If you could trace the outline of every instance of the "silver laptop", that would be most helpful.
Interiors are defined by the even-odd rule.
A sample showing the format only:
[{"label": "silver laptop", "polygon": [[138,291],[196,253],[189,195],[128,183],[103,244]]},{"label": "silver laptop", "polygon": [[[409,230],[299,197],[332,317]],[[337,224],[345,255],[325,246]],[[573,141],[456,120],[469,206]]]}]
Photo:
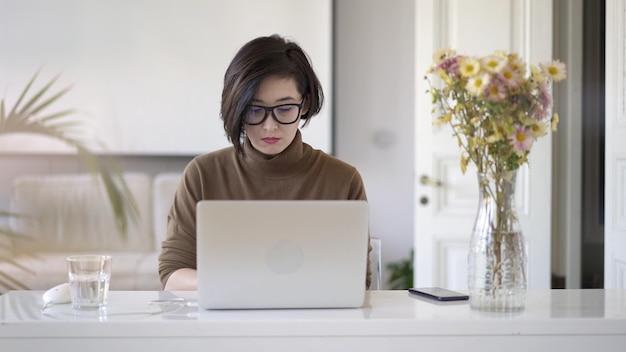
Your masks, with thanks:
[{"label": "silver laptop", "polygon": [[363,305],[365,295],[369,217],[367,201],[328,201],[324,200],[302,201],[205,201],[197,203],[197,249],[198,305],[205,309],[266,309],[289,308],[355,308]]}]

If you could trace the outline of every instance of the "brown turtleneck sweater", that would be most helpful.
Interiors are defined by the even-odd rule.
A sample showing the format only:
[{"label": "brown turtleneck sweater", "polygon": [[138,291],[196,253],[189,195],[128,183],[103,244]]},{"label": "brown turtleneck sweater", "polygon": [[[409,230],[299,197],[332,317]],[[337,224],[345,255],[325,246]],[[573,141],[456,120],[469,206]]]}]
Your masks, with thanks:
[{"label": "brown turtleneck sweater", "polygon": [[[231,147],[219,150],[196,157],[187,165],[168,215],[167,234],[166,240],[162,242],[162,249],[159,259],[159,273],[163,286],[174,271],[183,268],[196,268],[196,204],[201,200],[223,199],[232,200],[366,200],[366,194],[361,176],[354,167],[302,142],[301,134],[299,130],[291,145],[280,154],[273,156],[263,154],[254,149],[247,139],[244,146],[245,156],[240,155]],[[371,274],[368,264],[366,287],[370,286]]]}]

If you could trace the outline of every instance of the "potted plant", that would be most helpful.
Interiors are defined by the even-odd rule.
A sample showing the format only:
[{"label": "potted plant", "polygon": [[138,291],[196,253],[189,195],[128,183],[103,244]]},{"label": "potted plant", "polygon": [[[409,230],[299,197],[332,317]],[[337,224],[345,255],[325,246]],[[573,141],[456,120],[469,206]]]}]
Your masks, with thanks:
[{"label": "potted plant", "polygon": [[387,265],[390,275],[388,282],[389,289],[394,290],[405,290],[414,287],[413,282],[414,271],[413,269],[414,255],[414,251],[412,248],[410,252],[408,258],[404,258],[398,261],[389,263]]},{"label": "potted plant", "polygon": [[[85,143],[76,137],[80,121],[68,117],[76,112],[69,110],[47,113],[48,108],[70,90],[69,86],[55,93],[47,93],[59,77],[52,79],[40,89],[31,96],[27,97],[38,75],[37,72],[24,88],[16,102],[9,108],[4,98],[0,102],[0,135],[16,133],[25,133],[46,136],[62,142],[75,149],[79,159],[90,172],[101,179],[107,193],[120,234],[126,237],[129,222],[135,220],[138,215],[134,199],[113,159],[109,157],[94,154]],[[6,262],[28,272],[11,258],[16,254],[10,246],[3,248],[0,242],[0,262]],[[25,288],[19,281],[0,272],[0,284],[8,288]],[[0,225],[0,236],[9,237],[27,235],[15,233],[8,227]],[[5,218],[26,215],[28,214],[13,214],[0,208],[0,217]]]}]

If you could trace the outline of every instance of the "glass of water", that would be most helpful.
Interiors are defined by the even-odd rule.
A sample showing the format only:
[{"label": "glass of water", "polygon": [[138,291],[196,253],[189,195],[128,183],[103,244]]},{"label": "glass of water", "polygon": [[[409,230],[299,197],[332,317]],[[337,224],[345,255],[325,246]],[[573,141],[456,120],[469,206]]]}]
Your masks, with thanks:
[{"label": "glass of water", "polygon": [[67,257],[67,261],[72,307],[77,310],[96,310],[106,307],[111,273],[111,264],[112,260],[111,256],[105,255],[76,255]]}]

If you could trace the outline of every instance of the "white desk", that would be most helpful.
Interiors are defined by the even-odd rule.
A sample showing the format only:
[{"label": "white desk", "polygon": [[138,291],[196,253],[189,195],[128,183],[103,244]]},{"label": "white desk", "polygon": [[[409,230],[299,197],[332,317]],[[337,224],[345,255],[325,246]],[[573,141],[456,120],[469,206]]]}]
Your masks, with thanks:
[{"label": "white desk", "polygon": [[[411,350],[430,351],[549,351],[623,351],[626,345],[626,290],[544,290],[528,292],[526,310],[515,314],[484,313],[470,309],[467,303],[437,304],[410,295],[405,291],[375,291],[368,293],[366,306],[360,309],[204,311],[195,306],[195,292],[172,292],[111,291],[107,316],[76,315],[69,305],[56,305],[41,313],[43,291],[13,291],[0,296],[0,350],[5,351],[88,351],[162,351],[175,352],[191,350],[220,351],[391,351]],[[149,304],[150,300],[167,300],[178,296],[186,299],[180,302]]]}]

